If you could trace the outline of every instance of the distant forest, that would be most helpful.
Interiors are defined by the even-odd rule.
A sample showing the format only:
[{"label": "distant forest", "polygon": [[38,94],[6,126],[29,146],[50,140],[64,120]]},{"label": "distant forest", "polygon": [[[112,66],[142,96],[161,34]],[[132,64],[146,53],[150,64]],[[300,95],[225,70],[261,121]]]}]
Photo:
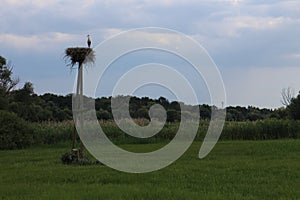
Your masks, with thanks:
[{"label": "distant forest", "polygon": [[[6,59],[0,56],[0,110],[4,110],[15,113],[17,115],[27,121],[33,122],[52,121],[59,121],[72,120],[72,93],[64,96],[48,93],[41,95],[35,94],[33,84],[27,81],[21,89],[14,89],[19,82],[19,78],[13,78],[12,73],[12,68],[10,64],[6,62]],[[253,121],[273,118],[274,119],[300,119],[300,95],[297,97],[291,99],[288,106],[277,109],[270,109],[253,107],[251,106],[245,107],[235,106],[237,107],[230,106],[226,108],[227,113],[226,120],[229,121]],[[162,105],[167,111],[167,121],[171,122],[180,121],[180,103],[175,101],[171,102],[165,98],[153,99],[146,97],[130,97],[130,102],[129,106],[130,110],[130,114],[132,118],[140,118],[149,119],[148,111],[151,106],[156,103]],[[111,97],[103,97],[95,99],[95,107],[98,120],[114,120],[111,111]],[[209,105],[199,105],[199,107],[201,120],[209,120],[211,116],[211,110],[215,108]],[[194,115],[195,106],[187,106],[190,114]]]}]

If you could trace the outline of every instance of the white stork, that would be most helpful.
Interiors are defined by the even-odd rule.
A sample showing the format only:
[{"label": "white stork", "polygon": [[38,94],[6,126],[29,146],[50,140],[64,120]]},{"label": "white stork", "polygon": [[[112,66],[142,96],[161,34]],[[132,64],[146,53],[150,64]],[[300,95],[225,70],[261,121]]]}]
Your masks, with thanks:
[{"label": "white stork", "polygon": [[88,39],[87,42],[89,49],[91,45],[91,42],[90,35],[87,35]]}]

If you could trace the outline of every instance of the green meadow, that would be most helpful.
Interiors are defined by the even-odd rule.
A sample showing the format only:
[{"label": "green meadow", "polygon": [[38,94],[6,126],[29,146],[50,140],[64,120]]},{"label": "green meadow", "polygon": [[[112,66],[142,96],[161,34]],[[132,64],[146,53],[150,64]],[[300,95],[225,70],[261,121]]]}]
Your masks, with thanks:
[{"label": "green meadow", "polygon": [[[60,159],[61,155],[68,151],[70,144],[65,143],[49,145],[20,150],[0,150],[0,199],[7,199],[136,199],[300,199],[300,140],[266,140],[264,141],[220,141],[209,155],[203,159],[197,158],[201,142],[194,142],[185,154],[173,164],[161,170],[144,174],[131,174],[117,171],[104,165],[88,165],[84,166],[72,165],[63,165]],[[137,152],[151,151],[165,145],[161,144],[131,144],[121,145],[122,148]]]}]

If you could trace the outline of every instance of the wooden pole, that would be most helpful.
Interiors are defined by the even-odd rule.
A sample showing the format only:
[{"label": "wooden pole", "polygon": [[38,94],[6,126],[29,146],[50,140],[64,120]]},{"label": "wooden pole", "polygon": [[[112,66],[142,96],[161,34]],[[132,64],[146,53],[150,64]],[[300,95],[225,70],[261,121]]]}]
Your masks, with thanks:
[{"label": "wooden pole", "polygon": [[[82,63],[79,63],[77,81],[76,95],[77,101],[76,99],[77,104],[75,105],[76,109],[76,112],[82,112],[83,110],[83,68]],[[77,134],[75,126],[74,127],[73,138],[72,151],[77,151],[73,153],[76,153],[78,158],[81,159],[84,157],[84,152],[83,154],[84,147],[82,142],[80,139],[80,147],[79,151],[74,149],[76,149],[76,138]],[[82,120],[80,116],[80,113],[78,113],[76,120],[75,118],[76,127],[82,127]]]},{"label": "wooden pole", "polygon": [[[79,65],[79,71],[80,77],[79,75],[79,80],[78,82],[80,83],[79,92],[79,100],[80,104],[79,108],[80,112],[83,112],[83,68],[82,63],[79,63],[80,67]],[[84,156],[84,147],[82,142],[80,139],[80,145],[79,156],[81,160]],[[82,123],[82,119],[80,118],[79,124],[80,122],[80,127],[84,126],[83,125]]]},{"label": "wooden pole", "polygon": [[[79,98],[80,93],[81,77],[80,79],[81,73],[81,68],[82,66],[81,65],[83,64],[79,63],[78,73],[77,80],[76,94],[75,98]],[[76,135],[77,137],[76,133],[77,134],[76,130],[76,126],[75,124],[78,123],[78,118],[75,119],[75,120],[73,135],[72,150],[75,149],[76,145]],[[76,108],[76,112],[79,112],[79,108],[80,109],[78,105],[78,104],[75,105]],[[79,102],[77,101],[76,101],[77,103]]]},{"label": "wooden pole", "polygon": [[65,51],[65,57],[69,59],[70,59],[70,64],[72,67],[76,64],[78,64],[78,68],[77,83],[75,99],[76,104],[73,105],[74,111],[75,112],[77,112],[74,119],[74,128],[72,142],[72,149],[73,155],[76,155],[78,159],[82,159],[84,156],[84,146],[81,140],[80,139],[78,143],[77,134],[78,130],[83,127],[84,124],[83,119],[84,109],[83,102],[84,104],[83,83],[83,63],[86,59],[87,62],[93,63],[95,58],[94,53],[94,51],[90,48],[78,47],[74,47],[76,48],[67,48]]}]

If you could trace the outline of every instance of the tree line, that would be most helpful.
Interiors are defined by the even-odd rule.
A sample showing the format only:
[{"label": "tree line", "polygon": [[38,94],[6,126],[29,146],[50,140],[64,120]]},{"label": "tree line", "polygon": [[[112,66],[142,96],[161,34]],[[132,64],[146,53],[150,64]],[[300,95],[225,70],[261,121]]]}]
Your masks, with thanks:
[{"label": "tree line", "polygon": [[[0,56],[0,110],[5,110],[15,114],[26,121],[32,122],[53,121],[64,121],[72,119],[72,94],[64,95],[65,96],[47,93],[39,95],[34,92],[33,83],[27,82],[19,89],[14,89],[19,82],[19,78],[13,78],[12,67],[10,63],[7,63],[6,59]],[[251,106],[246,107],[236,106],[230,106],[226,108],[227,113],[226,120],[229,121],[254,121],[268,119],[300,119],[300,95],[297,96],[290,99],[290,103],[285,107],[277,109],[258,108]],[[148,97],[130,97],[129,107],[129,111],[132,118],[139,118],[150,119],[149,114],[150,107],[154,104],[160,104],[167,110],[167,121],[171,122],[180,121],[181,113],[180,105],[183,104],[182,102],[170,101],[164,97],[161,97],[157,99],[152,99]],[[95,107],[98,120],[113,120],[113,116],[111,110],[111,103],[112,97],[103,97],[95,99]],[[195,115],[196,106],[200,111],[200,118],[203,120],[209,120],[211,116],[211,110],[217,108],[210,105],[205,104],[201,105],[185,105],[188,111],[187,115]],[[115,98],[129,98],[120,96]]]},{"label": "tree line", "polygon": [[[6,59],[0,56],[0,149],[11,149],[24,148],[32,145],[49,144],[54,144],[69,141],[74,130],[74,124],[72,121],[72,94],[64,95],[60,95],[48,93],[40,95],[36,94],[32,83],[27,82],[20,88],[16,88],[20,80],[13,76],[13,67]],[[226,108],[227,112],[225,127],[222,134],[221,139],[268,139],[291,138],[299,138],[299,127],[300,111],[300,95],[294,98],[288,90],[285,100],[286,106],[278,109],[271,109],[252,107],[230,106]],[[211,111],[219,108],[205,104],[201,105],[184,105],[186,111],[182,113],[180,108],[183,104],[182,102],[170,101],[164,97],[156,99],[152,99],[148,97],[135,97],[117,96],[115,100],[124,98],[129,99],[129,112],[131,117],[137,119],[134,121],[145,123],[150,119],[149,112],[150,107],[155,104],[159,104],[165,108],[168,122],[176,122],[174,123],[166,123],[163,129],[159,135],[154,137],[154,141],[161,139],[172,139],[178,127],[182,114],[186,117],[200,114],[199,130],[196,138],[201,140],[205,134],[211,117]],[[142,143],[140,141],[130,137],[126,134],[114,123],[111,105],[112,97],[103,97],[94,99],[97,118],[108,136],[118,142],[135,142]],[[92,100],[89,98],[84,96],[84,100]],[[117,106],[127,106],[127,104]],[[147,140],[143,142],[152,142]]]}]

